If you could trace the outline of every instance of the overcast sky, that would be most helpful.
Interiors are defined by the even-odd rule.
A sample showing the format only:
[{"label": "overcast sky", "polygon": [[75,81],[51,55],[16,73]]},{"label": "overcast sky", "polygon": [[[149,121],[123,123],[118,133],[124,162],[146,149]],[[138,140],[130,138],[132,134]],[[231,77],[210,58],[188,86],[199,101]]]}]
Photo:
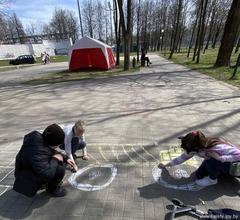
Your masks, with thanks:
[{"label": "overcast sky", "polygon": [[[11,9],[16,13],[18,17],[22,22],[24,27],[25,27],[32,22],[33,23],[38,23],[40,24],[44,23],[48,23],[52,17],[55,8],[58,8],[71,10],[76,13],[74,15],[78,16],[77,4],[77,0],[14,0],[12,6],[11,4]],[[79,0],[81,6],[84,1],[85,0],[83,0]]]}]

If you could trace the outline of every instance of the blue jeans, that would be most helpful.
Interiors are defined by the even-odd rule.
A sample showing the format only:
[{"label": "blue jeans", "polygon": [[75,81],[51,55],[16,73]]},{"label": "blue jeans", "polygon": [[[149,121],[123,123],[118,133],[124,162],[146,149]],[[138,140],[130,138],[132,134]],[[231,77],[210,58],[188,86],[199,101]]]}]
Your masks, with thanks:
[{"label": "blue jeans", "polygon": [[195,172],[197,179],[201,179],[205,177],[205,176],[209,176],[212,179],[216,179],[222,174],[229,175],[230,164],[232,163],[228,162],[222,162],[217,160],[213,158],[211,158],[207,160],[205,159],[200,166]]}]

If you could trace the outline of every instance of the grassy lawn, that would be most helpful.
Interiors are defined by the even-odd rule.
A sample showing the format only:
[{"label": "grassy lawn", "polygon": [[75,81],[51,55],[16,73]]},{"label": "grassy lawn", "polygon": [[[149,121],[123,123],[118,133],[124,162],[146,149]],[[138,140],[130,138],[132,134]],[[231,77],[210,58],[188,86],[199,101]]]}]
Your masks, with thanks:
[{"label": "grassy lawn", "polygon": [[137,71],[139,71],[140,67],[139,65],[136,65],[136,67],[134,70],[131,65],[129,71],[123,71],[123,62],[121,62],[121,65],[113,69],[107,70],[109,71],[101,70],[84,70],[73,72],[68,71],[70,70],[65,70],[60,72],[50,73],[47,75],[40,78],[33,79],[29,81],[25,82],[28,84],[32,84],[37,85],[35,84],[55,83],[62,82],[75,81],[87,79],[92,79],[96,78],[109,77],[121,75]]},{"label": "grassy lawn", "polygon": [[9,64],[9,60],[0,60],[0,66],[11,66]]},{"label": "grassy lawn", "polygon": [[[186,50],[181,52],[182,53],[175,53],[173,54],[173,58],[171,60],[176,63],[181,64],[192,69],[210,76],[214,78],[236,86],[240,88],[240,66],[239,68],[236,75],[237,75],[236,79],[232,80],[229,80],[234,70],[234,68],[230,67],[220,67],[218,68],[214,67],[218,52],[218,49],[208,49],[205,54],[203,54],[201,52],[200,63],[196,65],[195,61],[192,61],[192,53],[190,54],[190,58],[187,58],[187,52]],[[231,59],[231,66],[235,65],[237,59],[238,53],[236,54],[233,53]],[[170,57],[169,56],[169,51],[166,55],[166,58]],[[159,54],[164,57],[164,54]]]},{"label": "grassy lawn", "polygon": [[[58,55],[50,57],[50,62],[54,62],[52,63],[59,62],[67,62],[68,60],[68,56],[66,55]],[[37,59],[37,63],[42,63],[42,61],[41,57],[38,57]]]}]

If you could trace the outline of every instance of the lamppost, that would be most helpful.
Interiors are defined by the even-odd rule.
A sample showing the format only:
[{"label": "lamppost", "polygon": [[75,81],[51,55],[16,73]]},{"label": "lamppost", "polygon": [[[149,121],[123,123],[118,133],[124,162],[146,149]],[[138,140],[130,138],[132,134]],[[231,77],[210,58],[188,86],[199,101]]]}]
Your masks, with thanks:
[{"label": "lamppost", "polygon": [[80,23],[81,32],[82,38],[84,36],[83,33],[83,28],[82,24],[81,15],[80,9],[79,0],[77,0],[78,8],[79,19]]},{"label": "lamppost", "polygon": [[164,29],[161,29],[161,34],[160,38],[161,42],[161,52],[163,48],[163,43],[164,33]]}]

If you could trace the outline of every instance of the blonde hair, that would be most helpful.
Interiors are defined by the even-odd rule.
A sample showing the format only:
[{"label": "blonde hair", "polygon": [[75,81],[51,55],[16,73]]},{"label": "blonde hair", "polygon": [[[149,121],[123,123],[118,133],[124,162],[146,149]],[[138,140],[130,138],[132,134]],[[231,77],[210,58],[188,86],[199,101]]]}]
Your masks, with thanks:
[{"label": "blonde hair", "polygon": [[86,126],[84,121],[80,120],[79,120],[75,123],[74,128],[75,126],[75,131],[78,133],[84,133],[85,132],[85,128]]}]

